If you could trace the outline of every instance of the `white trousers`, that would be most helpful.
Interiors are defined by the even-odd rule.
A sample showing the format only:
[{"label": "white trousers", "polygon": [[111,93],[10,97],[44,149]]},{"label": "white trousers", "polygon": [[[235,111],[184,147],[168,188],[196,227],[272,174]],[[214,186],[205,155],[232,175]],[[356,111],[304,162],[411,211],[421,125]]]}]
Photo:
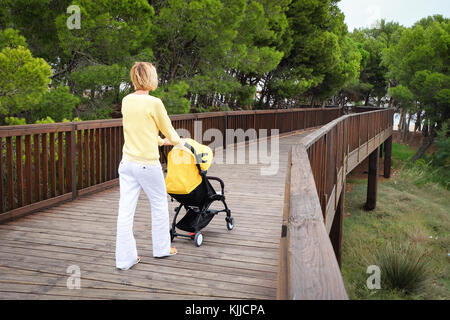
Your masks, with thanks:
[{"label": "white trousers", "polygon": [[161,257],[170,255],[170,248],[171,242],[170,238],[169,217],[167,197],[166,189],[162,169],[160,164],[154,165],[142,164],[122,159],[118,168],[120,188],[120,192],[119,209],[117,222],[116,245],[116,267],[122,269],[128,269],[136,263],[137,259],[137,255],[136,242],[133,233],[133,224],[135,211],[141,189],[143,189],[150,201],[152,222],[152,248],[154,257]]}]

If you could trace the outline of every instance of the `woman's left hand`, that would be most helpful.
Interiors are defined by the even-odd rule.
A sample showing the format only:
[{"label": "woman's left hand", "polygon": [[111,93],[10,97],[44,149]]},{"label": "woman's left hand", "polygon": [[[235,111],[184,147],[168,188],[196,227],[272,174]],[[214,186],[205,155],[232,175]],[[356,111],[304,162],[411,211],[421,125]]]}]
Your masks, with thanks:
[{"label": "woman's left hand", "polygon": [[172,143],[166,138],[164,138],[163,141],[164,141],[163,145],[166,146],[172,145]]}]

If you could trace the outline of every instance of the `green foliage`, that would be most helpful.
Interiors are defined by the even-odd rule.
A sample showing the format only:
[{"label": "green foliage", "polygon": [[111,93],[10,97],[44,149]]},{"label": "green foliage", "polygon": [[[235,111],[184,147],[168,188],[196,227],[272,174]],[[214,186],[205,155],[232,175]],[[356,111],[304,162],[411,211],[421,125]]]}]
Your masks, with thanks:
[{"label": "green foliage", "polygon": [[42,124],[51,123],[55,123],[55,121],[49,116],[46,117],[41,119],[36,120],[35,123],[36,124]]},{"label": "green foliage", "polygon": [[[237,66],[241,57],[245,55],[245,46],[234,46],[233,40],[238,36],[237,29],[243,18],[246,5],[245,0],[230,0],[226,1],[214,0],[187,1],[181,0],[171,0],[162,4],[157,10],[155,20],[155,40],[154,53],[161,82],[161,86],[168,84],[184,81],[189,84],[189,92],[190,100],[196,105],[210,105],[215,103],[215,93],[226,94],[230,92],[221,92],[217,85],[221,78],[226,78],[226,70]],[[207,93],[204,88],[210,89]]]},{"label": "green foliage", "polygon": [[[83,116],[89,118],[96,117],[109,118],[114,108],[119,109],[120,102],[126,91],[131,90],[128,84],[129,78],[129,72],[127,67],[117,64],[111,65],[94,65],[81,68],[71,73],[70,80],[73,83],[72,88],[74,92],[83,102],[79,109],[80,112],[87,113]],[[126,86],[123,85],[125,82]]]},{"label": "green foliage", "polygon": [[444,133],[446,129],[444,128],[440,131],[434,143],[436,150],[433,154],[426,154],[423,158],[413,162],[410,161],[411,159],[417,151],[406,145],[393,143],[392,150],[392,159],[394,167],[401,170],[401,174],[408,178],[413,183],[419,186],[426,186],[439,185],[450,190],[450,157],[449,150],[450,140]]},{"label": "green foliage", "polygon": [[324,99],[336,94],[343,88],[348,86],[357,84],[360,74],[360,67],[362,56],[355,42],[348,37],[344,37],[340,46],[341,53],[338,61],[333,68],[331,68],[325,72],[323,81],[316,87],[311,90],[314,96]]},{"label": "green foliage", "polygon": [[[356,30],[349,34],[336,0],[170,0],[166,1],[126,0],[60,0],[3,0],[0,12],[0,49],[29,50],[32,56],[44,58],[52,67],[51,88],[69,86],[69,92],[79,98],[73,113],[85,119],[120,117],[121,99],[132,90],[128,71],[135,61],[151,61],[157,68],[161,87],[155,94],[161,97],[172,113],[206,110],[287,107],[302,104],[320,105],[332,97],[334,105],[348,100],[368,102],[375,97],[380,104],[389,87],[401,85],[412,93],[413,99],[404,100],[406,90],[393,88],[391,93],[398,104],[408,105],[412,112],[421,108],[432,121],[448,117],[450,92],[447,68],[448,60],[448,19],[438,16],[422,19],[413,28],[405,29],[396,23],[381,21],[375,28]],[[37,106],[45,90],[41,84],[31,83],[30,87],[37,88],[35,93],[17,95],[29,97],[13,101],[0,91],[0,109],[3,115],[24,116],[29,122],[45,116]],[[81,29],[70,30],[66,23],[69,16],[65,9],[72,4],[81,8]],[[52,118],[60,120],[69,116],[51,114]],[[67,100],[67,104],[75,104],[66,91]],[[25,78],[21,75],[15,81]]]},{"label": "green foliage", "polygon": [[39,119],[49,117],[55,121],[58,122],[62,121],[65,118],[72,118],[73,111],[80,102],[79,98],[70,93],[68,86],[62,86],[57,88],[50,90],[43,95],[37,107],[33,111],[32,115],[34,119]]},{"label": "green foliage", "polygon": [[424,159],[418,159],[415,163],[406,165],[406,173],[411,176],[414,182],[419,185],[429,185],[435,183],[440,185],[449,190],[450,190],[450,139],[449,135],[450,133],[448,123],[444,123],[441,130],[437,131],[437,136],[434,142],[435,150],[432,155],[426,155]]},{"label": "green foliage", "polygon": [[243,49],[237,68],[240,72],[240,81],[244,85],[248,82],[255,83],[256,79],[266,73],[275,69],[281,60],[284,54],[282,50],[283,46],[283,36],[287,29],[288,24],[285,12],[290,1],[250,1],[247,5],[244,18],[240,23],[237,36],[234,41],[235,45]]},{"label": "green foliage", "polygon": [[6,47],[0,53],[0,115],[14,115],[20,112],[30,110],[30,108],[38,103],[41,97],[45,92],[50,81],[49,77],[51,74],[51,67],[41,58],[34,58],[29,50],[21,46],[15,48]]},{"label": "green foliage", "polygon": [[24,125],[26,124],[26,120],[25,118],[11,117],[5,117],[5,121],[6,125]]},{"label": "green foliage", "polygon": [[388,243],[385,247],[379,248],[374,255],[374,264],[380,267],[381,273],[381,284],[382,288],[386,289],[403,291],[408,294],[417,292],[424,287],[424,283],[428,280],[428,274],[429,272],[427,252],[421,249],[410,245],[404,246]]},{"label": "green foliage", "polygon": [[361,71],[359,77],[359,83],[346,88],[344,92],[352,101],[358,101],[363,100],[365,105],[369,105],[371,99],[377,98],[377,104],[381,105],[381,98],[386,95],[388,86],[388,80],[386,76],[388,70],[386,66],[381,65],[383,53],[387,48],[395,42],[394,34],[401,29],[398,23],[388,22],[381,20],[377,26],[371,28],[355,29],[349,36],[355,41],[362,57],[361,64]]},{"label": "green foliage", "polygon": [[183,81],[176,82],[178,83],[173,82],[165,85],[164,87],[160,87],[151,94],[159,97],[163,101],[166,108],[169,114],[177,114],[188,113],[190,109],[190,105],[189,101],[185,97],[188,91],[189,87],[187,83]]},{"label": "green foliage", "polygon": [[151,19],[154,12],[151,6],[144,0],[99,0],[95,1],[85,0],[72,1],[72,4],[80,6],[81,11],[82,21],[82,27],[78,29],[69,30],[66,24],[68,15],[64,13],[59,15],[55,21],[60,46],[66,55],[71,55],[75,54],[91,62],[105,64],[112,64],[122,60],[131,54],[137,54],[142,44],[150,40],[151,35],[150,31],[152,26]]},{"label": "green foliage", "polygon": [[[395,171],[389,180],[379,180],[377,208],[369,213],[362,208],[367,192],[367,178],[352,174],[348,176],[345,208],[344,231],[342,254],[342,272],[346,289],[351,299],[420,299],[440,299],[448,300],[450,296],[448,289],[450,285],[450,266],[448,262],[448,250],[450,223],[450,217],[448,210],[450,203],[450,192],[437,184],[423,186],[415,184],[412,180],[412,176],[405,174],[405,167]],[[423,283],[423,289],[415,292],[407,292],[395,289],[389,289],[384,278],[384,274],[381,270],[381,290],[369,290],[366,285],[366,281],[369,276],[366,269],[370,265],[377,264],[373,258],[378,251],[383,251],[390,243],[393,248],[406,248],[408,245],[415,255],[424,252],[429,252],[423,259],[428,264],[427,273],[428,280]],[[410,150],[410,155],[414,154],[414,150]],[[402,148],[401,153],[407,154]]]},{"label": "green foliage", "polygon": [[400,94],[402,108],[406,108],[413,112],[424,110],[426,119],[431,121],[432,131],[439,128],[443,122],[450,118],[450,77],[448,70],[450,39],[450,21],[440,16],[434,16],[422,20],[411,28],[400,30],[397,35],[398,39],[396,43],[384,51],[382,62],[389,70],[387,75],[393,82],[403,86],[402,92],[405,93],[408,89],[407,99],[416,101],[418,105],[413,105],[410,100],[408,108],[405,104],[404,94]]},{"label": "green foliage", "polygon": [[15,29],[19,30],[21,34],[25,37],[29,48],[33,56],[40,57],[46,60],[48,63],[53,64],[59,69],[58,62],[63,66],[68,62],[63,54],[58,40],[58,36],[55,23],[56,16],[66,12],[66,8],[71,4],[72,0],[60,0],[56,1],[48,0],[2,0],[1,6],[8,13],[1,22],[2,17],[0,14],[0,25],[11,26]]},{"label": "green foliage", "polygon": [[10,29],[12,28],[8,28],[4,30],[0,30],[0,51],[7,47],[13,48],[17,48],[21,46],[25,48],[27,47],[27,43],[26,42],[25,37],[24,37],[20,35],[18,30]]},{"label": "green foliage", "polygon": [[347,31],[344,21],[344,16],[337,6],[336,1],[321,1],[310,0],[306,1],[294,1],[290,4],[286,13],[289,28],[283,39],[288,38],[283,43],[290,44],[283,47],[283,58],[277,68],[264,78],[263,96],[260,100],[260,104],[264,103],[268,105],[272,103],[279,105],[285,101],[290,105],[301,103],[308,97],[313,102],[318,99],[322,100],[334,95],[346,86],[353,85],[359,76],[362,54],[356,43],[347,36]]},{"label": "green foliage", "polygon": [[443,124],[442,129],[438,132],[437,137],[434,142],[436,149],[432,157],[433,165],[437,167],[442,167],[445,172],[450,172],[450,135],[449,122]]},{"label": "green foliage", "polygon": [[80,29],[69,30],[66,25],[68,15],[64,13],[58,15],[55,20],[55,27],[57,31],[59,45],[67,62],[54,77],[54,81],[69,85],[72,91],[81,99],[82,103],[75,112],[84,119],[107,118],[120,116],[120,106],[121,100],[130,90],[129,70],[134,61],[152,61],[153,53],[151,48],[154,44],[154,31],[152,22],[154,15],[154,9],[144,0],[129,0],[97,1],[81,0],[72,2],[80,7],[82,19]]},{"label": "green foliage", "polygon": [[406,109],[410,108],[412,105],[414,101],[414,96],[412,92],[406,87],[402,85],[399,85],[395,87],[389,88],[388,92],[391,97],[397,101],[400,106]]},{"label": "green foliage", "polygon": [[393,143],[392,146],[392,158],[394,166],[398,168],[407,163],[414,155],[416,151],[408,146],[403,144]]},{"label": "green foliage", "polygon": [[87,97],[83,97],[79,106],[76,111],[77,114],[79,114],[82,120],[88,120],[107,119],[111,118],[111,115],[119,106],[108,104],[101,100],[96,99],[92,100]]},{"label": "green foliage", "polygon": [[121,84],[128,82],[129,76],[127,67],[116,64],[111,65],[94,65],[85,67],[71,73],[70,80],[74,83],[72,87],[75,93],[81,96],[90,96],[90,101],[97,100],[97,104],[103,101],[105,105],[110,104],[114,102],[118,102],[120,98]]}]

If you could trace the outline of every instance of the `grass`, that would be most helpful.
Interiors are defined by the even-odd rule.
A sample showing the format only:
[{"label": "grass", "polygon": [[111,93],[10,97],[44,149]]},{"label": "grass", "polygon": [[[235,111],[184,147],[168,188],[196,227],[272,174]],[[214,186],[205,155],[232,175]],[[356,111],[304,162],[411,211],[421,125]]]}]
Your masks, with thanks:
[{"label": "grass", "polygon": [[[404,164],[416,152],[405,146],[393,144],[393,158],[394,168],[392,177],[388,180],[379,181],[377,207],[374,211],[368,212],[362,208],[366,198],[367,184],[366,179],[348,178],[347,182],[352,185],[352,190],[346,193],[346,216],[344,220],[342,271],[346,288],[351,299],[450,299],[450,217],[450,191],[436,183],[417,184]],[[369,276],[366,272],[368,266],[383,264],[392,266],[396,255],[407,260],[409,254],[412,262],[423,256],[421,260],[426,264],[419,273],[423,274],[424,281],[419,288],[403,290],[397,286],[389,284],[386,269],[381,266],[381,290],[369,290],[366,285],[366,281]],[[408,248],[409,253],[400,248]]]},{"label": "grass", "polygon": [[396,143],[392,143],[392,164],[394,168],[398,168],[412,158],[416,151],[416,150],[409,147],[409,146]]},{"label": "grass", "polygon": [[408,146],[396,143],[393,143],[392,150],[392,164],[394,168],[401,169],[400,173],[405,176],[408,176],[413,183],[417,185],[426,186],[432,184],[436,184],[450,190],[450,174],[448,168],[442,167],[437,167],[432,164],[432,155],[428,153],[421,159],[417,160],[415,163],[409,162],[417,150],[413,149]]},{"label": "grass", "polygon": [[388,243],[388,245],[377,249],[375,255],[373,255],[373,261],[380,269],[382,275],[383,288],[390,290],[396,290],[405,294],[410,294],[419,293],[424,289],[432,270],[429,266],[430,257],[427,250],[417,248],[414,244],[409,244],[405,246]]}]

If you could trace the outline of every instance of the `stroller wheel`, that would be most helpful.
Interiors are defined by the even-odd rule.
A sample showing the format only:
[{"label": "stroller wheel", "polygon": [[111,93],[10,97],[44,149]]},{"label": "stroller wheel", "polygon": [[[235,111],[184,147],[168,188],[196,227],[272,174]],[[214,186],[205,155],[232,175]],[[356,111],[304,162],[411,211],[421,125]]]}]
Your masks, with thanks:
[{"label": "stroller wheel", "polygon": [[228,230],[232,230],[234,227],[234,218],[232,217],[228,218],[227,216],[226,220],[227,224],[227,228]]},{"label": "stroller wheel", "polygon": [[170,233],[171,241],[173,241],[175,237],[173,230],[171,228]]},{"label": "stroller wheel", "polygon": [[203,240],[203,236],[201,232],[196,232],[194,238],[194,242],[197,247],[200,247],[202,244]]}]

